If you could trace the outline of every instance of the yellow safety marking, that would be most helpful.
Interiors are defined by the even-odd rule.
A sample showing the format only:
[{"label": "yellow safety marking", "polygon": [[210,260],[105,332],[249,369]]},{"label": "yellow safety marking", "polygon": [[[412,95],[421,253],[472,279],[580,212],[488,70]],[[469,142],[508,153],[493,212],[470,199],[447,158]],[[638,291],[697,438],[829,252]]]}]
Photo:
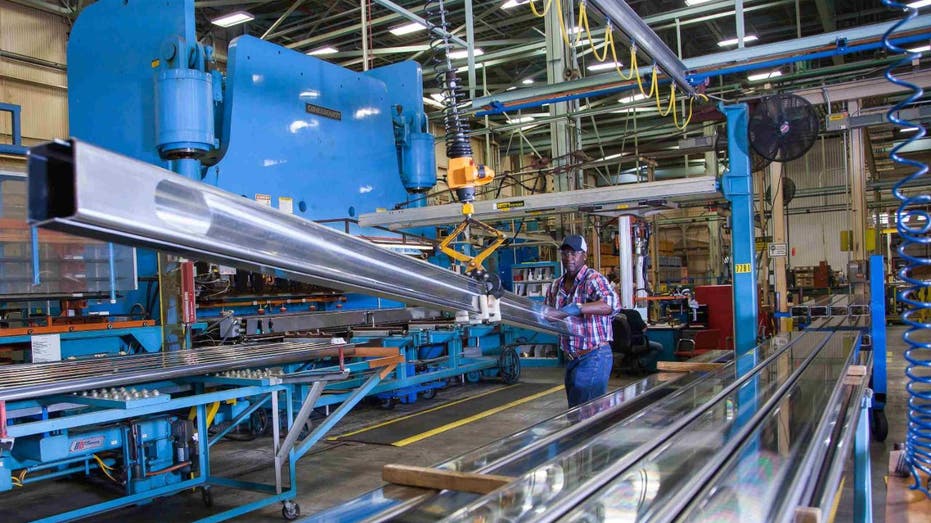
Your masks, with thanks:
[{"label": "yellow safety marking", "polygon": [[508,409],[553,393],[564,389],[565,385],[560,385],[549,389],[477,414],[442,426],[392,443],[393,446],[402,447],[447,431],[487,417]]},{"label": "yellow safety marking", "polygon": [[836,516],[844,486],[845,485],[846,477],[842,477],[841,481],[837,489],[830,513],[830,515],[827,521],[832,522],[836,521]]},{"label": "yellow safety marking", "polygon": [[739,274],[746,273],[750,273],[752,269],[752,264],[747,263],[745,264],[735,264],[735,273]]},{"label": "yellow safety marking", "polygon": [[509,389],[517,386],[517,384],[484,392],[479,394],[420,411],[406,415],[356,430],[335,436],[327,437],[327,441],[336,441],[336,440],[372,430],[421,415],[433,412],[452,406],[463,403],[472,399],[478,398]]}]

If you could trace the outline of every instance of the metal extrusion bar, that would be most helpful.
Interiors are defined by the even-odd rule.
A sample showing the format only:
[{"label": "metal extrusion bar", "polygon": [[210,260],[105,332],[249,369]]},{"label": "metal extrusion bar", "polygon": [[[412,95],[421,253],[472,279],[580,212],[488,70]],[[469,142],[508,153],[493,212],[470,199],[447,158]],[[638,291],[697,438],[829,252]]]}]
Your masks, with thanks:
[{"label": "metal extrusion bar", "polygon": [[341,347],[348,356],[353,356],[354,346],[318,342],[314,343],[280,343],[234,347],[230,346],[212,347],[180,351],[47,363],[18,365],[14,368],[0,369],[0,401],[12,401],[100,388],[142,383],[237,369],[271,366],[328,356],[336,356]]},{"label": "metal extrusion bar", "polygon": [[659,67],[682,89],[690,95],[694,95],[696,91],[686,78],[686,68],[682,61],[675,55],[646,23],[622,0],[591,0],[610,20],[614,25],[630,37],[633,42],[656,62]]},{"label": "metal extrusion bar", "polygon": [[[656,206],[668,201],[702,198],[717,194],[718,186],[715,176],[704,176],[694,178],[623,185],[499,199],[474,201],[474,218],[486,222],[491,222],[513,218],[528,214],[542,215],[581,210],[593,213],[606,213],[617,212],[634,213],[640,210],[654,210]],[[395,230],[409,228],[454,223],[461,219],[462,212],[459,203],[418,208],[394,210],[360,215],[359,222],[362,227],[384,226]]]},{"label": "metal extrusion bar", "polygon": [[[429,305],[455,311],[481,312],[480,300],[485,299],[484,286],[473,279],[388,250],[330,228],[186,178],[166,170],[76,140],[51,142],[31,149],[29,161],[29,213],[31,223],[55,230],[151,248],[188,257],[215,260],[259,272],[280,271],[290,278],[339,289],[390,298],[410,304]],[[500,302],[503,321],[541,331],[568,334],[567,322],[546,320],[544,306],[527,298],[505,293]],[[114,188],[127,187],[114,199]]]}]

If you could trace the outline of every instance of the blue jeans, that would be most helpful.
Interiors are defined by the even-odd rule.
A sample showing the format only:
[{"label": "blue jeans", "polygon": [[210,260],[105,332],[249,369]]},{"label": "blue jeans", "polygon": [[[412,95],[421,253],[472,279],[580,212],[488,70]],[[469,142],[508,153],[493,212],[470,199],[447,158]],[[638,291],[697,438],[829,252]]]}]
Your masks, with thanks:
[{"label": "blue jeans", "polygon": [[613,363],[613,356],[609,345],[605,345],[575,360],[567,361],[565,376],[565,386],[568,402],[570,408],[589,401],[606,393],[609,378]]}]

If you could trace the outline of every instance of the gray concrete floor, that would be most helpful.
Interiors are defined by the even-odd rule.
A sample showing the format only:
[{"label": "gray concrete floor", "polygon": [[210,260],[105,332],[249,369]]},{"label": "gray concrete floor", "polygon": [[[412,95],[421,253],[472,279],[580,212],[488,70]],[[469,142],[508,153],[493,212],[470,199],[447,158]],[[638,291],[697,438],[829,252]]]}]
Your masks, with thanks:
[{"label": "gray concrete floor", "polygon": [[[298,463],[298,501],[302,514],[310,514],[341,503],[382,485],[380,472],[383,465],[389,463],[429,466],[444,461],[553,416],[567,408],[564,393],[560,391],[402,448],[360,443],[321,443]],[[4,522],[26,521],[106,499],[106,491],[81,481],[62,480],[46,482],[0,495],[0,513]],[[199,492],[187,492],[157,500],[147,505],[126,508],[93,517],[92,521],[111,522],[133,521],[138,523],[193,520],[258,499],[258,495],[233,489],[214,487],[214,507],[209,509],[204,506]],[[902,357],[901,327],[889,327],[889,396],[886,410],[890,424],[890,432],[886,443],[872,443],[874,521],[883,521],[885,490],[883,478],[892,444],[903,440],[905,431],[904,364]],[[222,442],[213,448],[212,466],[214,474],[273,484],[271,438],[267,437],[248,442]],[[434,400],[423,400],[414,405],[400,405],[391,411],[361,405],[342,421],[332,433],[337,434],[501,386],[493,381],[474,385],[456,385],[443,390]],[[525,369],[521,381],[562,384],[562,370],[557,368]],[[282,522],[279,504],[239,517],[237,521]],[[852,490],[849,477],[836,521],[850,521],[852,514]],[[618,387],[634,380],[613,378],[610,385]]]}]

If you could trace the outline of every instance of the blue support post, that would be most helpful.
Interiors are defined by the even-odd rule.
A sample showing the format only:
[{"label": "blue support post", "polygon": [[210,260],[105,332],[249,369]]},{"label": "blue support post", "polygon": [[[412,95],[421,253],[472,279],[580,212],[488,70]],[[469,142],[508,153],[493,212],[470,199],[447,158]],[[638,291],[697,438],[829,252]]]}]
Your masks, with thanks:
[{"label": "blue support post", "polygon": [[854,465],[854,520],[859,523],[872,523],[872,511],[870,457],[870,448],[869,408],[872,398],[870,390],[866,388],[866,393],[861,399],[860,412],[857,424],[854,444],[855,448]]},{"label": "blue support post", "polygon": [[[758,301],[756,277],[756,270],[754,265],[755,251],[753,224],[753,188],[749,156],[748,121],[748,108],[746,104],[722,105],[718,107],[726,115],[727,125],[729,169],[722,178],[722,191],[731,205],[732,252],[731,260],[733,277],[735,350],[738,357],[753,349],[756,345],[758,320]],[[738,368],[738,373],[744,374],[749,368]]]},{"label": "blue support post", "polygon": [[870,332],[872,340],[873,359],[872,382],[872,389],[874,393],[871,407],[875,410],[883,410],[887,391],[886,333],[885,324],[886,320],[885,301],[885,275],[883,259],[882,255],[871,255],[869,261],[870,293],[870,307],[871,321]]}]

